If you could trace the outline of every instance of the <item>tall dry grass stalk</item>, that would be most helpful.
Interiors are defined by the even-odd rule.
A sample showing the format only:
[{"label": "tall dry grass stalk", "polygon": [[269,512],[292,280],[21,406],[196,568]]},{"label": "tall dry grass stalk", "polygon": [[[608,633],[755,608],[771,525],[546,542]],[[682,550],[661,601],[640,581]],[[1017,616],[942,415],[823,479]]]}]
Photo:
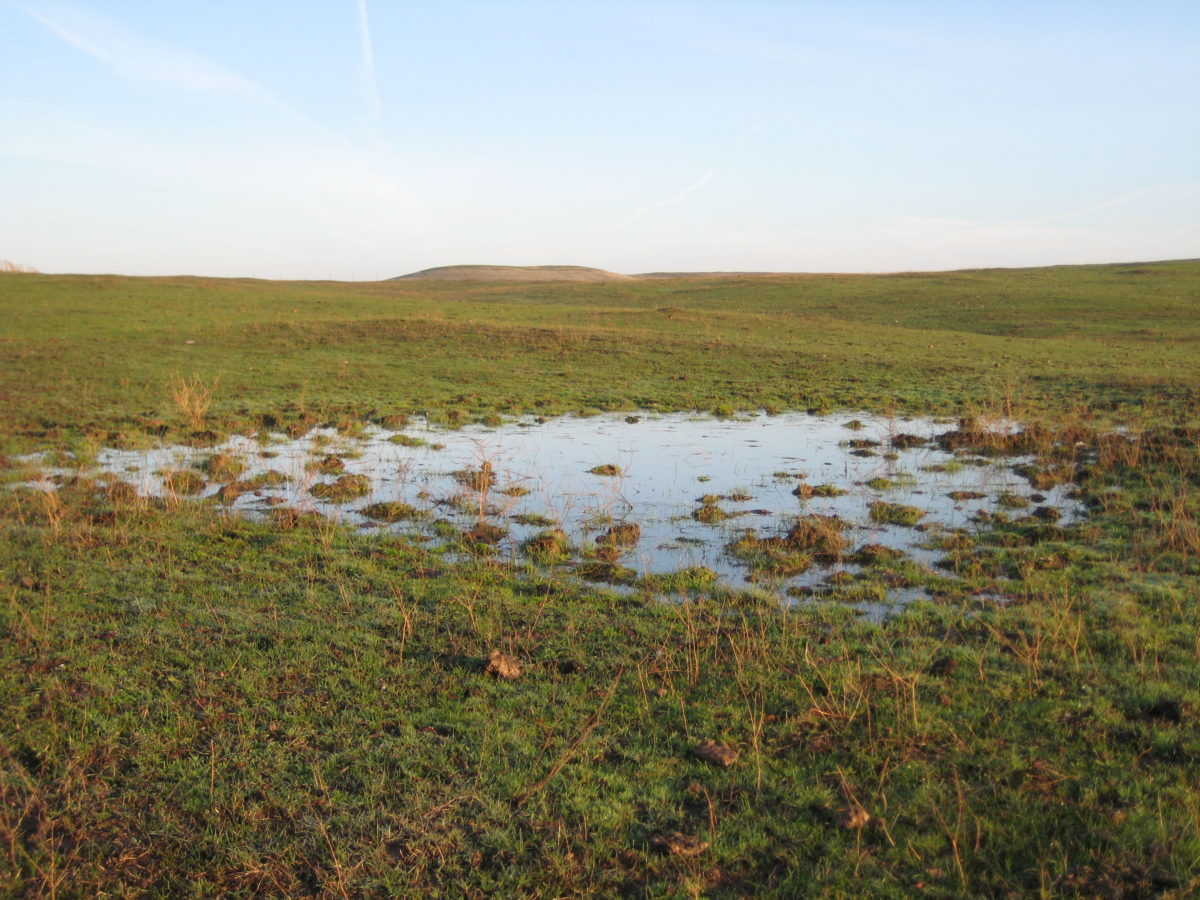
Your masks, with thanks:
[{"label": "tall dry grass stalk", "polygon": [[36,268],[15,263],[8,260],[0,260],[0,273],[10,274],[14,273],[31,274],[37,274],[38,270]]},{"label": "tall dry grass stalk", "polygon": [[41,511],[53,533],[57,534],[60,530],[63,519],[67,511],[66,505],[59,494],[56,486],[44,477],[40,477],[36,484],[36,489],[34,493]]},{"label": "tall dry grass stalk", "polygon": [[198,374],[193,373],[193,377],[189,380],[177,375],[171,384],[171,398],[193,430],[198,431],[203,429],[206,415],[220,379],[214,379],[211,384],[206,384]]}]

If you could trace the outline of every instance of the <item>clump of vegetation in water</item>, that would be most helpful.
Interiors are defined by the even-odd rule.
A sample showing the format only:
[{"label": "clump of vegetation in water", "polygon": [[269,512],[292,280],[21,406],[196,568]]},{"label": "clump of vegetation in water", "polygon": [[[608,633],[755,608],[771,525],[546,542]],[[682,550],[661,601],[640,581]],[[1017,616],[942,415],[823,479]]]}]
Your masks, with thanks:
[{"label": "clump of vegetation in water", "polygon": [[476,469],[466,469],[455,472],[453,476],[456,481],[474,492],[482,494],[487,492],[496,484],[497,478],[492,463],[485,461]]},{"label": "clump of vegetation in water", "polygon": [[430,443],[426,439],[419,437],[402,433],[397,433],[388,438],[389,442],[405,447],[412,448],[429,447]]},{"label": "clump of vegetation in water", "polygon": [[793,495],[803,500],[807,500],[813,497],[832,498],[843,496],[847,494],[847,490],[836,485],[827,483],[815,485],[811,485],[806,482],[802,482],[792,491]]},{"label": "clump of vegetation in water", "polygon": [[557,528],[550,528],[542,531],[526,540],[522,545],[522,549],[525,554],[535,560],[545,563],[560,562],[568,558],[570,554],[570,542],[565,532]]},{"label": "clump of vegetation in water", "polygon": [[811,553],[816,560],[824,562],[834,562],[840,559],[851,542],[843,534],[848,524],[837,516],[815,515],[805,515],[797,518],[791,526],[783,539],[788,546]]},{"label": "clump of vegetation in water", "polygon": [[866,486],[876,491],[883,491],[899,487],[898,483],[891,479],[879,476],[871,479],[866,482]]},{"label": "clump of vegetation in water", "polygon": [[521,525],[546,528],[556,525],[555,520],[541,514],[535,513],[523,513],[513,516],[513,521]]},{"label": "clump of vegetation in water", "polygon": [[735,413],[734,407],[728,403],[718,403],[711,408],[710,412],[715,418],[722,419],[726,419],[734,417]]},{"label": "clump of vegetation in water", "polygon": [[852,561],[860,565],[869,566],[899,560],[905,558],[904,552],[897,549],[874,543],[862,545],[851,557]]},{"label": "clump of vegetation in water", "polygon": [[461,538],[462,543],[469,549],[476,551],[482,551],[491,552],[494,548],[507,534],[507,530],[501,526],[491,522],[481,521],[462,533]]},{"label": "clump of vegetation in water", "polygon": [[200,469],[213,481],[231,481],[243,474],[246,469],[246,464],[239,456],[225,452],[220,452],[209,455],[201,462]]},{"label": "clump of vegetation in water", "polygon": [[267,470],[236,483],[248,490],[254,490],[279,487],[290,482],[290,477],[283,473],[275,470]]},{"label": "clump of vegetation in water", "polygon": [[870,504],[869,509],[869,519],[878,524],[908,526],[913,526],[925,516],[925,512],[919,508],[907,505],[877,501]]},{"label": "clump of vegetation in water", "polygon": [[344,502],[364,496],[370,492],[370,480],[366,475],[358,474],[348,474],[340,477],[333,482],[313,484],[310,490],[312,496],[321,500],[336,503]]},{"label": "clump of vegetation in water", "polygon": [[987,495],[979,491],[967,490],[956,490],[948,493],[948,497],[956,501],[968,501],[973,500],[986,499]]},{"label": "clump of vegetation in water", "polygon": [[268,488],[275,488],[288,483],[291,479],[286,475],[275,470],[266,470],[251,477],[226,483],[218,490],[217,497],[223,502],[232,502],[243,494]]},{"label": "clump of vegetation in water", "polygon": [[1059,509],[1049,506],[1038,506],[1033,511],[1032,518],[1046,522],[1056,522],[1062,517],[1062,513]]},{"label": "clump of vegetation in water", "polygon": [[358,511],[366,517],[376,521],[391,523],[402,521],[416,521],[425,519],[430,515],[427,511],[399,501],[387,501],[369,505]]},{"label": "clump of vegetation in water", "polygon": [[1035,463],[1025,464],[1014,467],[1014,471],[1026,479],[1032,487],[1038,490],[1048,490],[1058,485],[1071,480],[1074,475],[1074,468],[1070,463],[1053,462],[1044,465]]},{"label": "clump of vegetation in water", "polygon": [[615,548],[628,548],[637,544],[641,536],[641,527],[635,522],[622,522],[613,525],[596,538],[596,545]]},{"label": "clump of vegetation in water", "polygon": [[345,460],[336,455],[329,454],[324,455],[317,459],[312,460],[307,464],[306,469],[311,472],[324,475],[333,475],[342,473],[345,469]]},{"label": "clump of vegetation in water", "polygon": [[748,529],[738,537],[728,543],[725,548],[727,553],[747,566],[754,577],[788,577],[800,574],[811,568],[814,563],[811,554],[790,546],[780,537],[761,537],[752,529]]},{"label": "clump of vegetation in water", "polygon": [[170,470],[162,474],[164,488],[170,493],[178,495],[192,495],[202,492],[207,486],[207,481],[203,476],[193,470]]},{"label": "clump of vegetation in water", "polygon": [[1031,504],[1027,497],[1008,491],[1004,491],[997,495],[996,501],[998,506],[1007,509],[1022,509],[1026,508]]},{"label": "clump of vegetation in water", "polygon": [[634,585],[637,580],[637,572],[608,558],[598,558],[593,560],[585,560],[581,562],[572,569],[575,575],[587,581],[598,582],[619,585]]},{"label": "clump of vegetation in water", "polygon": [[731,514],[714,504],[705,503],[691,513],[691,517],[695,520],[702,523],[711,525],[719,523],[729,518]]},{"label": "clump of vegetation in water", "polygon": [[812,496],[823,497],[837,497],[844,496],[849,491],[833,484],[819,484],[812,487]]},{"label": "clump of vegetation in water", "polygon": [[930,473],[949,474],[960,472],[965,468],[965,464],[958,460],[949,460],[943,463],[936,463],[922,466],[921,471]]},{"label": "clump of vegetation in water", "polygon": [[828,565],[841,561],[850,543],[843,533],[847,524],[837,516],[806,515],[797,518],[784,535],[763,537],[749,529],[726,546],[726,551],[749,566],[753,572],[778,577],[800,574],[816,563]]},{"label": "clump of vegetation in water", "polygon": [[622,470],[618,465],[609,463],[598,465],[588,470],[589,474],[600,476],[618,476],[622,474]]}]

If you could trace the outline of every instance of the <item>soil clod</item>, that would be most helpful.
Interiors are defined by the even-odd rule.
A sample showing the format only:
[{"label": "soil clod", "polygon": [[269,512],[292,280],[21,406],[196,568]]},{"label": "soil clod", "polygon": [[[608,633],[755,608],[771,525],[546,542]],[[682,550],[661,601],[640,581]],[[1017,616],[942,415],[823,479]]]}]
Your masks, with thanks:
[{"label": "soil clod", "polygon": [[520,677],[523,673],[523,668],[517,660],[504,654],[497,650],[493,650],[489,653],[487,663],[484,670],[486,675],[503,680],[511,680]]},{"label": "soil clod", "polygon": [[686,835],[678,831],[656,835],[651,841],[651,846],[662,852],[682,857],[695,857],[705,852],[709,846],[709,842],[693,836]]},{"label": "soil clod", "polygon": [[929,673],[938,677],[946,677],[953,673],[959,666],[958,660],[951,656],[942,656],[932,662],[929,668]]},{"label": "soil clod", "polygon": [[859,805],[852,805],[838,809],[835,813],[835,821],[839,828],[850,830],[860,830],[868,825],[872,820],[871,815]]},{"label": "soil clod", "polygon": [[737,760],[740,755],[725,742],[707,739],[700,742],[694,750],[694,755],[701,761],[722,767],[731,767]]}]

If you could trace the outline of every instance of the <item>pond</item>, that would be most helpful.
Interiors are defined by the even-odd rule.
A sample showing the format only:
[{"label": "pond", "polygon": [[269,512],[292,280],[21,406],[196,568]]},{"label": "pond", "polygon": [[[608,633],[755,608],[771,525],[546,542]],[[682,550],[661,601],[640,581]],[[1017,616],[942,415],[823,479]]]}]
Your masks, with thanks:
[{"label": "pond", "polygon": [[937,443],[954,425],[929,419],[789,414],[722,419],[648,414],[524,420],[494,428],[475,426],[443,431],[417,421],[397,431],[368,425],[355,435],[319,428],[293,440],[278,434],[233,437],[216,448],[165,447],[147,451],[101,450],[97,468],[132,485],[143,495],[183,494],[209,498],[250,516],[279,515],[281,508],[316,513],[362,528],[404,533],[506,558],[564,562],[585,578],[614,582],[702,567],[733,589],[752,584],[795,596],[881,558],[900,557],[928,567],[941,556],[934,537],[948,532],[977,530],[996,515],[1068,522],[1081,514],[1068,482],[1038,489],[1021,473],[1026,457],[988,457]]}]

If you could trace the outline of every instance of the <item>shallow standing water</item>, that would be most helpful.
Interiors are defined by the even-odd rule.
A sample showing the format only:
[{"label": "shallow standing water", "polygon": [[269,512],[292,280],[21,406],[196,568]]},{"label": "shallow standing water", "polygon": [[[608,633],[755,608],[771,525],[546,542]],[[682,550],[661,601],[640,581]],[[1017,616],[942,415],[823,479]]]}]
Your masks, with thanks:
[{"label": "shallow standing water", "polygon": [[[483,521],[504,529],[495,551],[503,556],[519,555],[521,543],[553,522],[586,554],[613,524],[637,523],[641,537],[621,554],[620,563],[645,576],[704,565],[736,588],[755,579],[748,567],[728,552],[727,545],[751,528],[758,537],[782,536],[799,515],[837,516],[846,522],[851,549],[870,543],[893,548],[929,565],[941,555],[927,544],[939,530],[977,530],[976,516],[1000,511],[999,499],[1028,498],[1059,510],[1067,522],[1080,512],[1065,484],[1038,494],[1013,468],[1023,460],[948,453],[930,442],[952,426],[927,419],[894,419],[871,416],[785,414],[721,420],[680,415],[611,415],[439,430],[418,422],[396,432],[368,426],[359,436],[343,436],[331,429],[316,429],[295,440],[277,434],[234,438],[215,448],[168,447],[147,451],[102,450],[97,467],[129,483],[148,496],[167,493],[164,473],[197,467],[218,452],[244,462],[243,481],[274,472],[288,479],[279,485],[257,487],[228,500],[228,506],[249,515],[266,515],[279,505],[318,512],[364,528],[431,534],[438,520],[464,531]],[[923,514],[917,527],[873,523],[870,505],[878,501],[916,506]],[[317,498],[312,491],[345,475],[366,476],[366,494],[340,503]],[[425,518],[385,525],[363,514],[364,509],[390,500],[410,504]],[[821,584],[832,572],[853,567],[840,561],[770,582],[780,591]],[[728,518],[709,524],[696,518],[704,496]],[[796,496],[800,484],[837,488],[842,496]],[[344,467],[339,473],[323,474],[316,467],[327,456],[336,456]],[[462,473],[488,468],[495,477],[486,487]],[[216,495],[222,485],[214,480],[196,496]],[[592,469],[614,465],[619,474],[593,474]]]}]

